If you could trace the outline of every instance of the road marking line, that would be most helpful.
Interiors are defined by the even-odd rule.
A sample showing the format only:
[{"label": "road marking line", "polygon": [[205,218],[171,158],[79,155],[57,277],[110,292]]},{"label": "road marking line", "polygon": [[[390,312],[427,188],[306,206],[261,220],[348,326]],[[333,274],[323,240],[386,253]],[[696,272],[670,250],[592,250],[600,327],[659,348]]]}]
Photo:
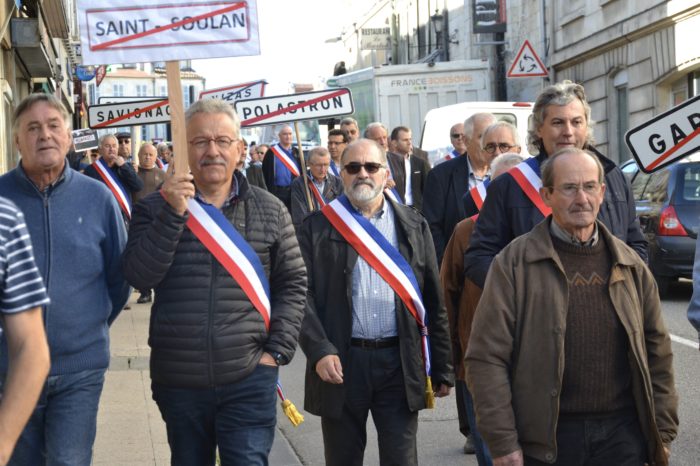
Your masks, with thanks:
[{"label": "road marking line", "polygon": [[672,341],[688,346],[695,349],[699,349],[699,345],[698,343],[678,336],[671,334],[670,333],[670,337]]}]

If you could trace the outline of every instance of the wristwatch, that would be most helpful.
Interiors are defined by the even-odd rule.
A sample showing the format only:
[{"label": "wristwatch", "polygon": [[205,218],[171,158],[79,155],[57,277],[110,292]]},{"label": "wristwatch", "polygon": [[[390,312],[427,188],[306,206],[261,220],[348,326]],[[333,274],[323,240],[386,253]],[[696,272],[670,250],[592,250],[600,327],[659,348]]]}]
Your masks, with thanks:
[{"label": "wristwatch", "polygon": [[288,362],[286,357],[281,354],[281,353],[274,351],[269,351],[268,353],[270,354],[277,365],[280,366],[284,365]]}]

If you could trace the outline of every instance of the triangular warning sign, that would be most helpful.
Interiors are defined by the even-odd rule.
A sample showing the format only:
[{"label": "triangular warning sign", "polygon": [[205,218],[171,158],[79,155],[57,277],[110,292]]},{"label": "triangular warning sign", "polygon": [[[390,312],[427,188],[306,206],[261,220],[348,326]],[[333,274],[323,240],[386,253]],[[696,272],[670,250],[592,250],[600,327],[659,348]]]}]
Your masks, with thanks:
[{"label": "triangular warning sign", "polygon": [[507,78],[534,77],[547,77],[548,73],[545,66],[538,56],[535,52],[528,40],[525,40],[510,68],[507,74]]}]

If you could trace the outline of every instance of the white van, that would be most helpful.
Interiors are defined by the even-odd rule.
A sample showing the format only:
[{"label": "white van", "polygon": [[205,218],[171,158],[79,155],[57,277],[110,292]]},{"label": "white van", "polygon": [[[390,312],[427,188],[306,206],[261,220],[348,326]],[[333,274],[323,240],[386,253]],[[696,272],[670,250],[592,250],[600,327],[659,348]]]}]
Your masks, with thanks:
[{"label": "white van", "polygon": [[533,103],[527,102],[464,102],[433,109],[428,112],[424,120],[420,143],[418,147],[428,152],[431,165],[434,165],[443,159],[445,155],[451,152],[453,148],[450,144],[449,130],[454,124],[462,122],[474,113],[486,112],[494,114],[498,120],[507,121],[517,127],[523,155],[530,155],[527,150],[527,134],[528,120],[533,108]]}]

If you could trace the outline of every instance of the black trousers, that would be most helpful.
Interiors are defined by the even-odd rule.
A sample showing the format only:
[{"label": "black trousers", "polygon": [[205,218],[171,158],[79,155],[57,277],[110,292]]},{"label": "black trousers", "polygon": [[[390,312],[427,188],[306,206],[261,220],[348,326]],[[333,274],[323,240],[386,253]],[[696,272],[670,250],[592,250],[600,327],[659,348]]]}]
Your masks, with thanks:
[{"label": "black trousers", "polygon": [[544,462],[525,456],[525,466],[642,466],[647,460],[646,442],[640,428],[636,413],[598,419],[559,419],[557,431],[557,455],[556,462],[552,463]]},{"label": "black trousers", "polygon": [[395,465],[408,466],[417,465],[417,444],[416,439],[418,420],[418,413],[409,410],[405,391],[403,372],[401,366],[399,346],[382,349],[366,349],[351,347],[347,365],[343,368],[346,397],[341,418],[337,419],[322,417],[322,426],[326,466],[362,466],[367,441],[366,430],[367,417],[370,411],[377,431],[381,466]]}]

